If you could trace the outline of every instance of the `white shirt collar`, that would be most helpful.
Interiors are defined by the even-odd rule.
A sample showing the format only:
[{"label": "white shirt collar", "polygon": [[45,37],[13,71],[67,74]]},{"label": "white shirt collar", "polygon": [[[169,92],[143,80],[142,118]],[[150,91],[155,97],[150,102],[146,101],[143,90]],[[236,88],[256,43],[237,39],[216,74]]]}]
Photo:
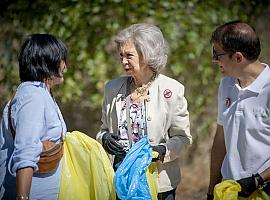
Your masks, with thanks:
[{"label": "white shirt collar", "polygon": [[265,67],[265,68],[259,75],[250,85],[245,88],[241,88],[239,84],[238,79],[236,79],[236,84],[235,82],[236,87],[240,90],[247,90],[251,91],[255,93],[260,93],[260,92],[269,79],[270,75],[270,69],[268,65],[263,63],[262,63]]}]

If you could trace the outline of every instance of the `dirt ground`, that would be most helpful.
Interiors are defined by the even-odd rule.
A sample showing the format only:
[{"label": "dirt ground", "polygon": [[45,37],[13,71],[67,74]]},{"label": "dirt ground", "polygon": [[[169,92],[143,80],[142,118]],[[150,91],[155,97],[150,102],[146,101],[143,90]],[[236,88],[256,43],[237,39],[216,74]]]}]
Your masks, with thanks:
[{"label": "dirt ground", "polygon": [[177,200],[206,200],[206,195],[208,186],[209,176],[209,162],[205,163],[203,161],[200,165],[197,160],[196,164],[182,168],[182,180],[177,190]]},{"label": "dirt ground", "polygon": [[186,165],[181,168],[182,178],[181,182],[177,189],[177,194],[176,199],[179,200],[206,200],[206,196],[209,182],[209,176],[210,172],[209,165],[210,160],[211,138],[210,140],[206,142],[203,146],[199,148],[200,155],[195,156],[194,160],[190,165]]}]

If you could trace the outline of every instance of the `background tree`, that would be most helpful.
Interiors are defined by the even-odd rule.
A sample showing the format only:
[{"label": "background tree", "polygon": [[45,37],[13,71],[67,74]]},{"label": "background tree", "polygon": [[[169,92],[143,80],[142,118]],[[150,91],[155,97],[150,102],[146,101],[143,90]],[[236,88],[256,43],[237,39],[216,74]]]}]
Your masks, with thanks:
[{"label": "background tree", "polygon": [[261,59],[265,61],[270,52],[265,44],[269,44],[269,5],[267,0],[253,0],[249,1],[241,0],[220,1],[216,0],[203,1],[197,0],[182,1],[172,0],[154,0],[150,1],[140,0],[60,0],[55,1],[47,0],[0,0],[0,91],[1,95],[0,110],[2,112],[4,105],[8,100],[19,84],[17,59],[20,47],[26,36],[33,33],[50,33],[62,39],[67,45],[69,49],[68,70],[65,76],[65,84],[61,85],[59,90],[54,94],[59,101],[69,130],[81,130],[94,137],[100,125],[101,106],[103,95],[103,90],[105,82],[122,74],[122,69],[118,60],[114,38],[118,31],[134,23],[145,22],[152,23],[159,26],[168,42],[169,48],[169,54],[168,65],[163,72],[183,83],[186,87],[186,96],[188,100],[191,120],[191,126],[194,143],[183,156],[184,166],[192,165],[194,158],[202,156],[209,151],[216,115],[216,94],[220,79],[219,69],[211,63],[211,47],[209,40],[211,33],[216,26],[231,20],[239,19],[249,22],[256,27],[261,36],[263,50]]}]

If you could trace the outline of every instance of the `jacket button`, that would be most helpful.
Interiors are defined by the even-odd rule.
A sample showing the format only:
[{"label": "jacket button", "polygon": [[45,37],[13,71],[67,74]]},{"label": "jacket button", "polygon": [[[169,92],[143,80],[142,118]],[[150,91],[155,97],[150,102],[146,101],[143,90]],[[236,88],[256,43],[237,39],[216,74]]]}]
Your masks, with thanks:
[{"label": "jacket button", "polygon": [[147,121],[151,121],[151,116],[148,116],[147,119]]},{"label": "jacket button", "polygon": [[146,98],[147,103],[148,102],[150,102],[150,97],[148,95]]},{"label": "jacket button", "polygon": [[154,142],[154,138],[149,138],[149,142]]}]

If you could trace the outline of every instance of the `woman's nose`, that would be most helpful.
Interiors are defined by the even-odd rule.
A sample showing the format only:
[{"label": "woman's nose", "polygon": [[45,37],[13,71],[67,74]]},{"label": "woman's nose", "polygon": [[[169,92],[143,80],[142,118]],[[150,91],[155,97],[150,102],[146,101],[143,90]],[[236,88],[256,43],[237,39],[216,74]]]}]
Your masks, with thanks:
[{"label": "woman's nose", "polygon": [[128,63],[127,58],[123,57],[122,60],[122,64],[127,64]]}]

